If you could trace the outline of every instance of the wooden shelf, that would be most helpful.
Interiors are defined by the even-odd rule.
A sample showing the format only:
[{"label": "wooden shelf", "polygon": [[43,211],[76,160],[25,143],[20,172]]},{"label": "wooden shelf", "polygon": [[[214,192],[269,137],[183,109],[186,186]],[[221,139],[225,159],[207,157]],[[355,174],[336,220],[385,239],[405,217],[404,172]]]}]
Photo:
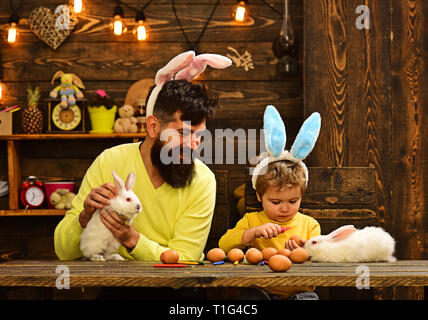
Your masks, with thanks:
[{"label": "wooden shelf", "polygon": [[128,133],[124,134],[120,133],[102,134],[76,133],[56,133],[34,134],[22,134],[0,135],[0,141],[7,141],[8,165],[9,201],[9,210],[0,210],[0,216],[60,216],[65,214],[65,210],[51,210],[47,209],[29,210],[20,210],[19,192],[22,179],[20,157],[21,142],[40,140],[38,141],[57,140],[78,140],[83,141],[93,139],[99,139],[103,140],[110,139],[129,139],[135,142],[146,137],[146,133]]},{"label": "wooden shelf", "polygon": [[79,139],[83,140],[88,139],[122,139],[145,138],[147,133],[117,133],[105,134],[75,133],[54,133],[52,134],[20,134],[4,135],[0,135],[0,140],[56,140]]},{"label": "wooden shelf", "polygon": [[64,216],[67,211],[68,210],[48,209],[32,209],[26,210],[22,209],[19,209],[15,210],[0,210],[0,216]]}]

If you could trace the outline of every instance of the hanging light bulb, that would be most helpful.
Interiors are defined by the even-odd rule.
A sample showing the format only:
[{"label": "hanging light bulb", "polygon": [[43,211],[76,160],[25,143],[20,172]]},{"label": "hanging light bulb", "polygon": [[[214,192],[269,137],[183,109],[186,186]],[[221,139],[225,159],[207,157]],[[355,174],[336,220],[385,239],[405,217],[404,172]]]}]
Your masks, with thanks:
[{"label": "hanging light bulb", "polygon": [[19,34],[18,33],[17,25],[19,21],[19,18],[15,12],[11,15],[11,16],[9,20],[10,25],[8,29],[8,33],[7,38],[8,43],[15,43],[17,39]]},{"label": "hanging light bulb", "polygon": [[113,18],[112,26],[113,24],[113,33],[118,36],[122,35],[122,33],[126,32],[126,29],[123,20],[123,10],[121,6],[119,5],[117,5],[114,11]]},{"label": "hanging light bulb", "polygon": [[249,10],[247,4],[248,0],[238,0],[238,4],[233,7],[232,15],[234,19],[235,22],[245,22],[247,19],[248,21],[249,14]]},{"label": "hanging light bulb", "polygon": [[11,24],[8,30],[8,34],[7,41],[10,43],[15,43],[17,39],[18,34],[17,30],[17,26],[16,23],[11,23]]},{"label": "hanging light bulb", "polygon": [[142,41],[147,40],[148,36],[148,27],[146,23],[145,22],[145,16],[143,11],[142,10],[137,12],[136,21],[137,23],[135,28],[134,29],[133,33],[137,36],[137,40]]},{"label": "hanging light bulb", "polygon": [[4,96],[6,90],[5,90],[6,88],[4,84],[0,81],[0,100],[2,100]]},{"label": "hanging light bulb", "polygon": [[84,9],[83,2],[82,0],[74,0],[73,3],[73,9],[76,14],[81,13],[83,10]]}]

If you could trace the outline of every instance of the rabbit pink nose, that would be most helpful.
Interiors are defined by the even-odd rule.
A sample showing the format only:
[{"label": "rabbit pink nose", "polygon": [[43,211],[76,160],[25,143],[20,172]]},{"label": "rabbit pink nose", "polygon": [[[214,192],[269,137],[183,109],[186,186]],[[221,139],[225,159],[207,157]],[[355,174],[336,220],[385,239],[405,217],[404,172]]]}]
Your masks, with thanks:
[{"label": "rabbit pink nose", "polygon": [[137,206],[137,210],[140,210],[141,207],[138,203]]}]

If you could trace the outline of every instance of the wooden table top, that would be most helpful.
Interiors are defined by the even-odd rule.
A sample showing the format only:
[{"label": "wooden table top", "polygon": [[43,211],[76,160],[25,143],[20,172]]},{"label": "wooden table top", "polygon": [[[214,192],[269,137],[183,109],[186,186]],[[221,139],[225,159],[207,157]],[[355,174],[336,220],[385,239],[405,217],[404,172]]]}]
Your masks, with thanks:
[{"label": "wooden table top", "polygon": [[428,260],[405,260],[389,263],[326,263],[306,262],[302,264],[294,264],[287,272],[279,273],[271,271],[267,265],[252,265],[243,262],[237,265],[229,263],[221,265],[212,265],[209,261],[202,265],[193,265],[182,268],[156,268],[152,266],[157,262],[116,261],[102,262],[77,261],[25,260],[18,260],[0,263],[0,286],[15,286],[56,287],[56,282],[59,276],[65,277],[64,270],[69,271],[69,283],[71,287],[102,287],[106,286],[137,287],[241,287],[259,286],[263,287],[276,286],[356,286],[357,279],[363,277],[362,271],[358,271],[358,266],[363,266],[361,270],[369,273],[369,287],[410,286],[428,286]]}]

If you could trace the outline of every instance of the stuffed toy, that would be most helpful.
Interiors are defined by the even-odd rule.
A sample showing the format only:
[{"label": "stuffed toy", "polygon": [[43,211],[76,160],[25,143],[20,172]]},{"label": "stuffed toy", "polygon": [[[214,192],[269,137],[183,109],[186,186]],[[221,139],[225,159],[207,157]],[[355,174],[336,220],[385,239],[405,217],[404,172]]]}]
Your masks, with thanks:
[{"label": "stuffed toy", "polygon": [[56,79],[60,77],[61,84],[54,89],[50,93],[50,97],[54,99],[58,97],[59,92],[61,99],[60,107],[64,109],[70,106],[75,106],[76,98],[81,99],[85,96],[83,94],[79,88],[86,89],[82,82],[80,78],[76,75],[72,73],[65,73],[61,71],[56,72],[51,81],[52,85]]},{"label": "stuffed toy", "polygon": [[242,217],[245,213],[245,184],[240,184],[233,192],[234,199],[237,200],[236,206],[239,213]]},{"label": "stuffed toy", "polygon": [[178,55],[171,60],[162,68],[156,73],[155,80],[155,86],[150,94],[146,108],[146,117],[153,115],[153,110],[157,97],[163,86],[167,81],[184,79],[190,82],[205,70],[206,66],[208,65],[213,68],[220,69],[226,68],[232,64],[232,62],[229,58],[216,54],[203,54],[196,56],[194,51],[188,51]]},{"label": "stuffed toy", "polygon": [[115,123],[114,124],[114,132],[119,133],[136,133],[137,131],[137,120],[134,116],[133,118],[134,112],[134,108],[130,105],[125,104],[121,107],[120,107],[118,111],[120,118],[116,119]]},{"label": "stuffed toy", "polygon": [[303,167],[306,177],[306,185],[308,182],[308,170],[303,161],[311,152],[318,138],[321,125],[321,118],[319,113],[315,112],[310,115],[305,121],[299,131],[292,146],[290,151],[284,150],[286,143],[286,132],[284,124],[280,115],[276,108],[271,105],[267,105],[264,115],[264,125],[265,145],[268,152],[259,156],[260,161],[254,169],[252,173],[252,185],[255,190],[258,176],[265,173],[269,164],[273,162],[286,160],[298,163]]},{"label": "stuffed toy", "polygon": [[153,79],[141,79],[131,85],[127,92],[124,104],[128,104],[133,106],[135,111],[134,116],[137,120],[138,133],[145,132],[146,130],[146,99],[149,93],[151,88],[154,84]]},{"label": "stuffed toy", "polygon": [[50,195],[50,202],[55,208],[56,209],[70,209],[71,207],[71,203],[75,196],[75,194],[71,192],[67,189],[58,189]]}]

